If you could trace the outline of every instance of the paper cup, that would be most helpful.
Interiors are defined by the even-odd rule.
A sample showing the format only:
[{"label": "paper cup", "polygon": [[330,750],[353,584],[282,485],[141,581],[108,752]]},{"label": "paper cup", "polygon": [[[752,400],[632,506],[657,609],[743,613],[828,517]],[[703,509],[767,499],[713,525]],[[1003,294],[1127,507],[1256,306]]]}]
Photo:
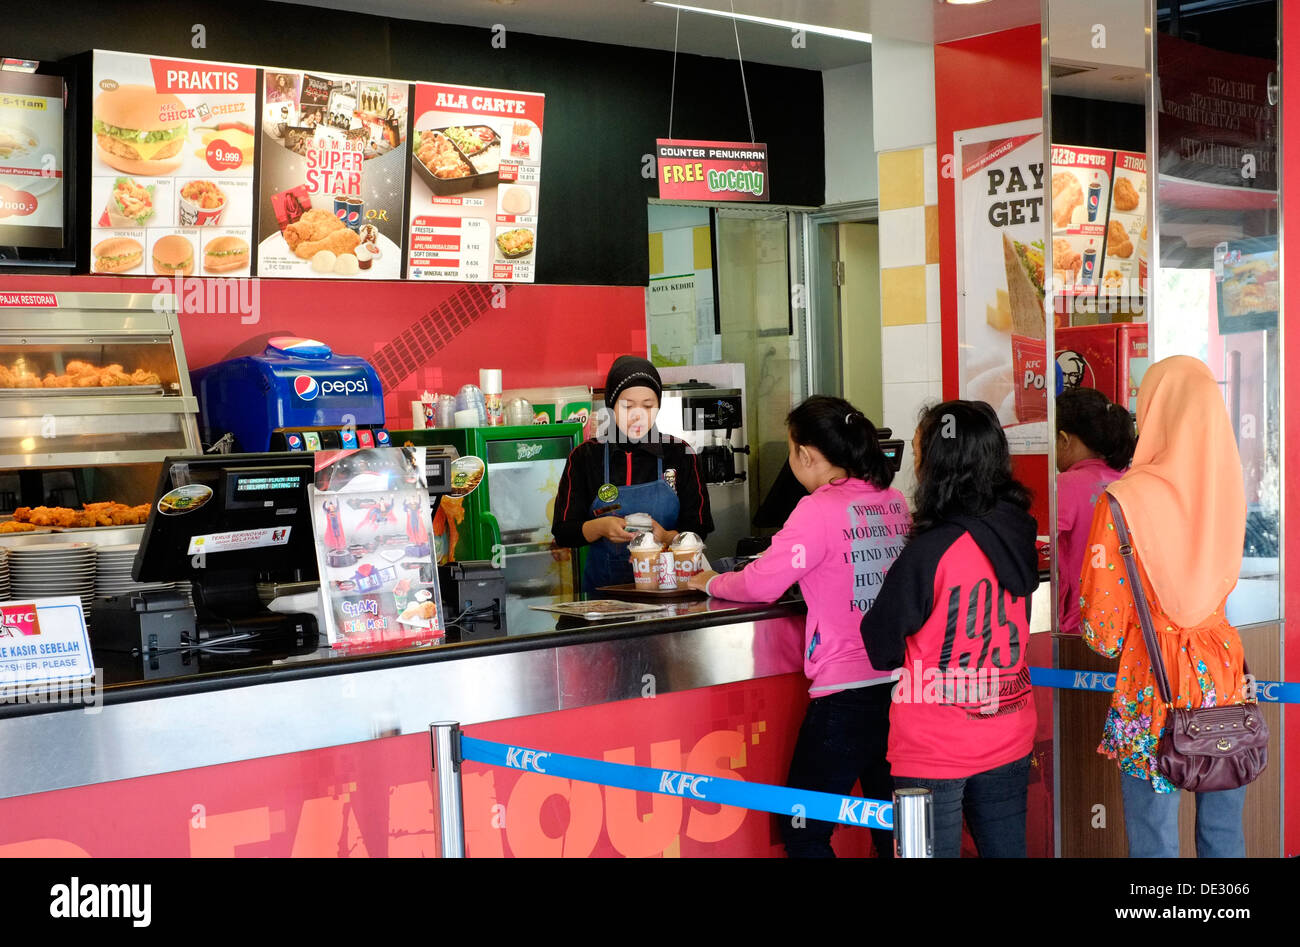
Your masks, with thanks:
[{"label": "paper cup", "polygon": [[658,589],[658,581],[655,574],[654,566],[660,551],[657,549],[631,550],[631,561],[635,586],[639,590],[651,591]]},{"label": "paper cup", "polygon": [[1047,397],[1048,363],[1044,339],[1034,339],[1012,334],[1013,362],[1013,378],[1016,418],[1021,423],[1047,420]]},{"label": "paper cup", "polygon": [[181,226],[218,226],[228,203],[223,200],[220,205],[214,208],[202,208],[182,195],[180,196],[179,217]]},{"label": "paper cup", "polygon": [[688,547],[673,549],[674,557],[674,565],[677,588],[682,589],[687,588],[691,579],[702,570],[703,552],[703,547]]}]

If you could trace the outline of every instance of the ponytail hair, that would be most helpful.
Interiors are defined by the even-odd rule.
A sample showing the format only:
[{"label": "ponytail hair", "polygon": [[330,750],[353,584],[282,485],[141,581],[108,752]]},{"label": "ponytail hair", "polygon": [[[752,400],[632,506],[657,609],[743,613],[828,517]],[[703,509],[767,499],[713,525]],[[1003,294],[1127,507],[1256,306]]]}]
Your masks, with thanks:
[{"label": "ponytail hair", "polygon": [[1103,393],[1091,388],[1075,388],[1064,391],[1056,400],[1056,424],[1058,432],[1065,432],[1079,438],[1088,449],[1101,456],[1107,465],[1116,470],[1122,470],[1130,465],[1136,447],[1137,437],[1132,417],[1126,408],[1109,400]]},{"label": "ponytail hair", "polygon": [[796,445],[816,448],[832,465],[841,467],[852,477],[867,481],[879,489],[885,489],[891,484],[894,472],[880,447],[874,423],[847,401],[837,397],[816,395],[807,399],[792,410],[786,420],[790,436]]}]

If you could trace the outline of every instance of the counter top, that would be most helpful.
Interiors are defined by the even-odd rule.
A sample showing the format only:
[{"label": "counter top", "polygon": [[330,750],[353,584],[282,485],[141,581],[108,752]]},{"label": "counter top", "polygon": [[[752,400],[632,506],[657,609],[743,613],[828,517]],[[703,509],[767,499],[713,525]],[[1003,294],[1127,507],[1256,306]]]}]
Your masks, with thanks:
[{"label": "counter top", "polygon": [[[215,690],[448,661],[635,638],[727,624],[803,616],[806,607],[796,596],[771,604],[753,604],[701,598],[670,601],[664,611],[630,618],[589,621],[523,607],[512,607],[509,626],[505,633],[492,623],[470,623],[449,627],[446,639],[435,644],[351,655],[328,646],[322,629],[319,647],[295,653],[266,650],[174,653],[160,656],[149,668],[141,658],[101,651],[94,654],[95,665],[104,671],[102,701],[104,705],[158,699]],[[67,705],[37,703],[0,703],[0,718],[63,710]],[[563,600],[549,597],[524,600],[529,605],[554,604]]]}]

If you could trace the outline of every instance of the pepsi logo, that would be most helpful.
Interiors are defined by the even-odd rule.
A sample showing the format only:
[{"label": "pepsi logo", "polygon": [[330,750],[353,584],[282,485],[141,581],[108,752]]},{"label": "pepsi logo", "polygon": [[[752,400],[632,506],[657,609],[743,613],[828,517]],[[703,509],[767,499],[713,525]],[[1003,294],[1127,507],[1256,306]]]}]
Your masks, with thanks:
[{"label": "pepsi logo", "polygon": [[295,377],[294,382],[294,389],[297,396],[303,400],[308,401],[314,400],[319,393],[320,388],[316,380],[312,377],[308,375],[300,375]]}]

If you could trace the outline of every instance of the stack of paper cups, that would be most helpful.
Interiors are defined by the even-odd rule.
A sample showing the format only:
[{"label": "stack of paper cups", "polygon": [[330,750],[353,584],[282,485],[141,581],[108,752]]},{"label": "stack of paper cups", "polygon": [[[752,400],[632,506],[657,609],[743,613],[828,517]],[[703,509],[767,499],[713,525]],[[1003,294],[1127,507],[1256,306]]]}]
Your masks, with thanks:
[{"label": "stack of paper cups", "polygon": [[485,403],[488,426],[500,426],[504,424],[504,420],[502,400],[502,373],[500,369],[480,369],[480,387],[483,391]]}]

